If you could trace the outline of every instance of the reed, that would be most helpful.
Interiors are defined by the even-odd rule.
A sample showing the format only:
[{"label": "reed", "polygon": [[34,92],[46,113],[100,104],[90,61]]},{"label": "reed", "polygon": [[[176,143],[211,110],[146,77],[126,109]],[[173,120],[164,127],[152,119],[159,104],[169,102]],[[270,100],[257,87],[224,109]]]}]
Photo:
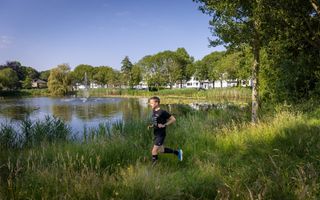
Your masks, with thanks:
[{"label": "reed", "polygon": [[148,97],[156,95],[158,96],[173,97],[178,97],[202,99],[210,99],[214,100],[221,99],[250,99],[251,94],[251,90],[248,88],[218,88],[206,90],[200,90],[192,88],[178,89],[164,89],[157,91],[138,90],[128,89],[114,89],[110,88],[106,89],[101,88],[97,89],[89,89],[90,96],[98,97],[117,96],[123,96],[127,97],[130,96],[144,97]]}]

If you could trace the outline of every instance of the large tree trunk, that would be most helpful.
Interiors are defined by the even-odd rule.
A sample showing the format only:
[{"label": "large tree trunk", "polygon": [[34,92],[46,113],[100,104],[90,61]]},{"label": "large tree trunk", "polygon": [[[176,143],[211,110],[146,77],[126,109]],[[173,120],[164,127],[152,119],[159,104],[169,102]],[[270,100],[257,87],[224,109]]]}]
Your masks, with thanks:
[{"label": "large tree trunk", "polygon": [[[260,44],[259,35],[256,29],[256,32],[255,37],[253,43],[253,52],[254,60],[252,70],[252,122],[254,123],[258,122],[258,116],[259,100],[259,96],[258,92],[259,88],[259,77],[260,59]],[[256,23],[256,27],[257,29],[257,21]]]}]

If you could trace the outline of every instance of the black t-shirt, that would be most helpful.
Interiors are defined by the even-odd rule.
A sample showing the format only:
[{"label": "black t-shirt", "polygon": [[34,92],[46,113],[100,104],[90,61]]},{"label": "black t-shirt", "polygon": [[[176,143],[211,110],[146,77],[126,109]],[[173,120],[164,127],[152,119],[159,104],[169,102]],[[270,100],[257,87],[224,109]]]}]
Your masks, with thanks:
[{"label": "black t-shirt", "polygon": [[152,121],[154,129],[154,132],[161,133],[161,132],[165,133],[165,127],[163,128],[158,128],[158,124],[165,124],[167,121],[171,116],[171,113],[170,115],[167,111],[160,109],[156,111],[153,111],[152,116]]}]

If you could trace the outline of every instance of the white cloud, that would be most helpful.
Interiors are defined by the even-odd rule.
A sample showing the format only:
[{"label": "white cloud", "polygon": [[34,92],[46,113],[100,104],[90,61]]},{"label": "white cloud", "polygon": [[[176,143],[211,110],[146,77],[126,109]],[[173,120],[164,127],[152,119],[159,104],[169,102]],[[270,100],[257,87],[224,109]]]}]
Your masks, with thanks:
[{"label": "white cloud", "polygon": [[12,40],[13,38],[9,36],[1,35],[0,36],[0,49],[2,49],[10,47],[11,43],[12,45]]}]

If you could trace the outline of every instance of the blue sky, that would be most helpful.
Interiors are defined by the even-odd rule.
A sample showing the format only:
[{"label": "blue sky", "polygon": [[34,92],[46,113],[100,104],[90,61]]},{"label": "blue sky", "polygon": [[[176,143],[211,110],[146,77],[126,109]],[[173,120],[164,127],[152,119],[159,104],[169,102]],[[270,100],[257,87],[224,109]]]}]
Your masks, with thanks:
[{"label": "blue sky", "polygon": [[68,63],[72,69],[80,64],[89,64],[93,66],[109,66],[119,70],[122,61],[125,56],[129,56],[130,60],[134,63],[138,61],[144,56],[154,54],[166,50],[175,50],[180,47],[184,47],[196,60],[200,59],[211,52],[223,50],[223,47],[208,48],[208,39],[211,35],[209,28],[209,16],[203,14],[197,9],[198,5],[191,0],[71,0],[0,0],[0,64],[15,60],[19,61],[25,66],[30,66],[40,71],[50,69],[62,63]]}]

